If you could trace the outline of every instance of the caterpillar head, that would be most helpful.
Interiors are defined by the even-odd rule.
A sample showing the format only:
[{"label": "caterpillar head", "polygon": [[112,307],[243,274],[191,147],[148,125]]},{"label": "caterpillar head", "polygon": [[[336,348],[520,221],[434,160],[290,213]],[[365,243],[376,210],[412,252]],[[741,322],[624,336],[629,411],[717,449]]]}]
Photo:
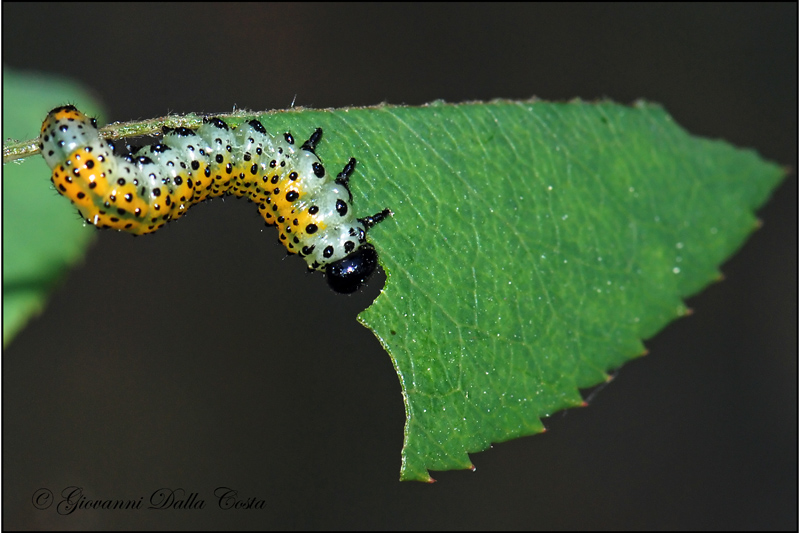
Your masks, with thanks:
[{"label": "caterpillar head", "polygon": [[363,245],[344,258],[327,265],[326,270],[328,283],[332,290],[345,294],[355,292],[371,275],[377,267],[378,261],[377,250],[369,243]]}]

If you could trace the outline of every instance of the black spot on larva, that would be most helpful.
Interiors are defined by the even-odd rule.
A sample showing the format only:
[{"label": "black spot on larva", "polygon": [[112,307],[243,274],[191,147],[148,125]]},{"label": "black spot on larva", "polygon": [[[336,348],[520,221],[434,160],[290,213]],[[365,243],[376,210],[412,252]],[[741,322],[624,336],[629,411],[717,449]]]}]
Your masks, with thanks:
[{"label": "black spot on larva", "polygon": [[158,197],[161,195],[161,191],[160,188],[154,188],[152,192],[153,197]]},{"label": "black spot on larva", "polygon": [[293,171],[289,175],[289,179],[293,181],[297,180],[299,176],[298,177],[298,173]]},{"label": "black spot on larva", "polygon": [[176,176],[174,180],[175,185],[178,186],[182,185],[183,181],[181,177],[180,176]]},{"label": "black spot on larva", "polygon": [[203,121],[204,123],[213,125],[214,127],[225,130],[229,130],[228,125],[222,120],[217,117],[211,118],[204,118]]},{"label": "black spot on larva", "polygon": [[273,159],[274,160],[271,160],[269,164],[270,168],[275,168],[277,165],[277,161]]},{"label": "black spot on larva", "polygon": [[117,181],[118,185],[123,186],[126,184],[126,180],[123,178],[119,178]]},{"label": "black spot on larva", "polygon": [[219,154],[217,154],[215,158],[216,163],[220,164],[223,163],[224,159],[223,155]]},{"label": "black spot on larva", "polygon": [[79,199],[83,199],[85,196],[86,195],[82,192],[78,192],[77,197]]},{"label": "black spot on larva", "polygon": [[344,250],[346,254],[348,254],[353,251],[355,247],[355,243],[352,241],[347,240],[344,244]]},{"label": "black spot on larva", "polygon": [[279,175],[275,174],[277,175],[272,176],[271,181],[272,184],[277,184],[279,181]]},{"label": "black spot on larva", "polygon": [[297,191],[289,191],[286,195],[286,200],[290,202],[292,202],[296,201],[299,197],[299,195]]},{"label": "black spot on larva", "polygon": [[92,189],[96,188],[97,187],[97,183],[93,181],[89,183],[89,188]]},{"label": "black spot on larva", "polygon": [[132,194],[129,193],[124,196],[126,197],[124,197],[127,202],[132,202],[133,198]]},{"label": "black spot on larva", "polygon": [[285,221],[285,217],[282,215],[277,217],[277,222],[279,223],[283,223]]},{"label": "black spot on larva", "polygon": [[336,206],[336,210],[339,215],[340,216],[344,217],[347,213],[348,212],[348,208],[347,203],[340,199],[337,199]]},{"label": "black spot on larva", "polygon": [[289,133],[288,132],[284,134],[284,137],[287,143],[291,145],[293,145],[295,141],[294,140],[293,136]]},{"label": "black spot on larva", "polygon": [[249,161],[252,159],[252,155],[248,152],[245,152],[243,156],[243,160],[245,161]]},{"label": "black spot on larva", "polygon": [[319,207],[315,205],[313,206],[312,206],[308,209],[308,213],[312,215],[316,215],[319,211]]},{"label": "black spot on larva", "polygon": [[251,167],[250,172],[252,175],[256,175],[258,171],[258,166],[255,164],[254,163]]},{"label": "black spot on larva", "polygon": [[268,134],[265,128],[261,122],[257,120],[252,120],[247,123],[254,128],[254,130],[259,133],[264,135]]},{"label": "black spot on larva", "polygon": [[94,168],[95,164],[93,160],[90,160],[86,162],[86,168],[90,169]]},{"label": "black spot on larva", "polygon": [[319,178],[323,178],[325,174],[324,166],[317,162],[316,162],[312,164],[312,168],[315,175]]},{"label": "black spot on larva", "polygon": [[316,233],[318,229],[317,225],[313,224],[308,224],[305,229],[307,234],[312,234]]},{"label": "black spot on larva", "polygon": [[328,259],[333,256],[334,250],[333,246],[327,246],[323,251],[323,257],[327,259]]}]

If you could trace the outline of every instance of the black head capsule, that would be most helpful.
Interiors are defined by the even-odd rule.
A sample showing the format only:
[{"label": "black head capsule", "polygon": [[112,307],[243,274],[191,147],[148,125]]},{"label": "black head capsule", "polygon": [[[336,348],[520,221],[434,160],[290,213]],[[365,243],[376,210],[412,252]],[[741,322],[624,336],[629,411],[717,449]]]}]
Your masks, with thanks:
[{"label": "black head capsule", "polygon": [[354,292],[360,288],[377,268],[378,262],[377,252],[373,246],[367,243],[342,259],[327,265],[326,270],[328,283],[331,289],[339,293],[348,294]]}]

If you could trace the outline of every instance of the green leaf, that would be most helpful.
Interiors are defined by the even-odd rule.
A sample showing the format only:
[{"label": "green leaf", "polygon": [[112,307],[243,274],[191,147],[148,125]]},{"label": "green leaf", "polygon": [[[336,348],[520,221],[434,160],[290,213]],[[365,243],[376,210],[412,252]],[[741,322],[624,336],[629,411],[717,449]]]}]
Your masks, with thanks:
[{"label": "green leaf", "polygon": [[607,380],[606,372],[645,352],[641,342],[687,311],[682,300],[719,277],[718,267],[758,225],[753,213],[785,174],[780,167],[763,161],[752,151],[738,150],[722,142],[690,137],[657,105],[635,105],[498,101],[490,104],[445,105],[439,103],[419,108],[389,107],[267,115],[262,118],[271,130],[309,131],[317,125],[326,129],[325,144],[318,150],[327,163],[359,157],[358,173],[351,181],[357,210],[365,215],[389,206],[396,216],[370,231],[388,276],[385,290],[359,318],[375,334],[391,356],[402,384],[407,416],[400,479],[431,481],[428,471],[472,468],[468,454],[486,449],[490,444],[543,431],[540,418],[565,408],[584,405],[579,390]]},{"label": "green leaf", "polygon": [[[323,110],[293,110],[259,115],[270,132],[293,131],[298,138],[320,126],[326,134],[317,152],[329,168],[354,156],[360,161],[350,183],[359,217],[390,207],[396,215],[369,231],[389,278],[383,293],[358,319],[372,330],[389,353],[400,377],[407,415],[400,479],[430,481],[428,470],[472,468],[468,454],[486,449],[490,444],[543,431],[541,418],[561,409],[584,405],[579,390],[605,381],[607,371],[644,352],[641,342],[687,311],[682,300],[719,277],[718,266],[738,248],[757,225],[753,213],[784,175],[780,167],[761,161],[754,152],[738,150],[722,142],[689,137],[659,106],[498,101],[493,103]],[[240,113],[227,120],[234,125],[252,116]]]},{"label": "green leaf", "polygon": [[[82,257],[94,233],[93,228],[84,227],[72,206],[55,192],[48,180],[50,172],[43,159],[37,157],[3,166],[3,259],[3,344],[7,344],[31,317],[43,309],[48,295],[69,267]],[[90,113],[97,113],[98,107],[82,88],[73,82],[57,77],[23,73],[5,67],[3,83],[3,96],[5,104],[3,112],[3,132],[8,137],[23,139],[37,137],[42,120],[50,109],[69,102],[82,106]]]}]

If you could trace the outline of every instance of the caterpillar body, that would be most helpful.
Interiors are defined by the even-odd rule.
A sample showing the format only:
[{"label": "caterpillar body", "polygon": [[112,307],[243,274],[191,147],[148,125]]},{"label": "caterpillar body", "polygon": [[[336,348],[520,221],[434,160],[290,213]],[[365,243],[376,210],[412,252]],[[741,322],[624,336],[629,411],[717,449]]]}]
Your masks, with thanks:
[{"label": "caterpillar body", "polygon": [[306,260],[309,270],[326,271],[329,285],[337,292],[355,292],[377,267],[377,251],[366,239],[367,230],[393,213],[388,209],[364,218],[355,218],[348,182],[357,161],[352,157],[336,177],[328,173],[315,152],[323,131],[319,128],[298,148],[291,134],[271,135],[257,119],[232,128],[219,118],[207,118],[198,129],[163,127],[163,140],[125,156],[115,155],[111,144],[99,136],[96,120],[88,117],[73,106],[62,106],[51,111],[41,125],[40,148],[45,160],[52,170],[51,180],[58,192],[72,201],[87,222],[99,228],[110,228],[138,235],[155,232],[168,222],[182,217],[191,206],[211,198],[226,195],[245,197],[257,204],[259,212],[268,225],[278,225],[280,240],[290,253],[297,253]]}]

